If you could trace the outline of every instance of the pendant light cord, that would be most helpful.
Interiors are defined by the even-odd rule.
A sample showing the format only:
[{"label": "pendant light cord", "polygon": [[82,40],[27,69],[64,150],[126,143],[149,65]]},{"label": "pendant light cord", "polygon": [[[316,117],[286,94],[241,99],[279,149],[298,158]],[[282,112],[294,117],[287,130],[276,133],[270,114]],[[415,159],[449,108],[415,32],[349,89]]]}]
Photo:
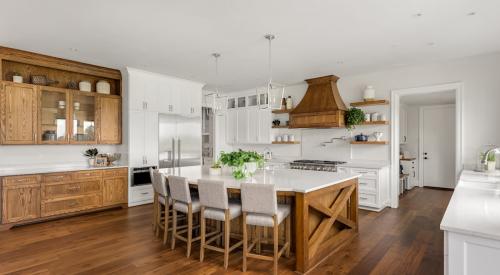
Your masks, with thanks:
[{"label": "pendant light cord", "polygon": [[215,59],[215,78],[216,76],[215,83],[215,89],[216,95],[218,98],[219,94],[219,78],[218,63],[218,59],[220,56],[220,54],[219,53],[215,53],[211,55],[213,55]]}]

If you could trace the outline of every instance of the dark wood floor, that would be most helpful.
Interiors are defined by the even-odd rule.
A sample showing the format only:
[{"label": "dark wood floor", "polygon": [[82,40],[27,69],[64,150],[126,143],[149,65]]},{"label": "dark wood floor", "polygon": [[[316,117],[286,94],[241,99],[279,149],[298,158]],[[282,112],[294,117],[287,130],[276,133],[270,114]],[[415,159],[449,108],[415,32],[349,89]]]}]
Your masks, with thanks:
[{"label": "dark wood floor", "polygon": [[[5,232],[0,232],[0,273],[31,274],[104,274],[108,273],[133,274],[223,274],[223,254],[207,251],[204,264],[199,262],[197,248],[189,260],[185,258],[185,245],[181,244],[173,251],[162,245],[160,241],[153,236],[151,228],[151,206],[141,206],[122,210],[114,210],[66,219],[16,228]],[[360,234],[344,249],[332,255],[309,274],[443,274],[443,235],[439,228],[439,224],[452,193],[448,191],[417,188],[409,192],[401,201],[399,209],[386,209],[380,213],[360,211]],[[253,260],[249,260],[249,274],[268,272],[272,267],[272,263]],[[237,252],[231,256],[227,274],[239,274],[241,269],[241,252]],[[281,274],[292,274],[294,259],[282,259],[279,266]]]}]

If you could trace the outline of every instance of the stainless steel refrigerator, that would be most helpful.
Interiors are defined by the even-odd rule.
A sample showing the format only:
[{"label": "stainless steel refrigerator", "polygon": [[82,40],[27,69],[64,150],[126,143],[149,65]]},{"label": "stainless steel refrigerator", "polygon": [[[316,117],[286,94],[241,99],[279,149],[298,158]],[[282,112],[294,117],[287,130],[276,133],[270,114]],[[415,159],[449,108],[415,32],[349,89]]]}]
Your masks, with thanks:
[{"label": "stainless steel refrigerator", "polygon": [[201,165],[202,155],[202,148],[201,117],[185,117],[177,115],[169,115],[159,114],[159,168],[169,168]]}]

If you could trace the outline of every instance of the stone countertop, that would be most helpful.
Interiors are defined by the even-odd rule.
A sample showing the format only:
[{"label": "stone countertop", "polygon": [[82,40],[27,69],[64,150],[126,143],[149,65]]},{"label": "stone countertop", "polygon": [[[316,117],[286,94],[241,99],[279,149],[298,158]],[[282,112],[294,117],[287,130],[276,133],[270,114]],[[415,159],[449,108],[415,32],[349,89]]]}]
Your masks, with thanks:
[{"label": "stone countertop", "polygon": [[351,161],[346,162],[348,163],[337,165],[340,167],[358,168],[375,169],[380,169],[389,166],[389,163],[386,161],[360,161],[355,160]]},{"label": "stone countertop", "polygon": [[462,172],[461,176],[450,201],[440,226],[442,230],[475,236],[485,238],[500,240],[500,174],[497,172],[492,173],[476,172],[467,170]]},{"label": "stone countertop", "polygon": [[34,165],[18,166],[0,167],[0,177],[7,176],[23,175],[36,174],[53,173],[58,172],[66,172],[88,170],[113,169],[118,168],[127,168],[128,166],[124,164],[121,164],[103,167],[90,167],[89,165],[83,164],[77,163],[79,164],[54,164]]},{"label": "stone countertop", "polygon": [[[314,191],[360,177],[361,174],[341,173],[301,170],[287,169],[279,169],[269,170],[266,169],[262,170],[258,170],[252,179],[247,179],[247,181],[262,183],[275,184],[277,191],[290,192],[306,193]],[[186,177],[191,184],[197,184],[198,179],[202,179],[221,180],[226,182],[228,188],[232,188],[239,189],[243,180],[236,180],[230,173],[226,172],[217,176],[209,175],[209,171],[208,167],[195,166],[191,167],[171,168],[159,169],[164,175],[173,175]]]}]

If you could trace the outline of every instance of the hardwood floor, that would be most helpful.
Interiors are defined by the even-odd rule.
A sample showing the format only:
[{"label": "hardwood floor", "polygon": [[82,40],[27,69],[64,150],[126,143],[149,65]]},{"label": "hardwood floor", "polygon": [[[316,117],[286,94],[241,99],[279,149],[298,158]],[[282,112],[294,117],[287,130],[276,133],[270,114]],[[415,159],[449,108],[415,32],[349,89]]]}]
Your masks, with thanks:
[{"label": "hardwood floor", "polygon": [[[102,212],[66,219],[21,227],[0,233],[0,274],[104,274],[108,273],[133,274],[241,274],[241,251],[233,253],[230,258],[228,271],[223,270],[223,258],[220,253],[206,252],[204,263],[199,262],[199,246],[194,246],[190,260],[185,257],[185,244],[179,244],[173,252],[168,246],[163,246],[160,239],[154,237],[151,228],[152,209],[150,205]],[[360,211],[360,231],[358,236],[344,249],[332,255],[309,274],[443,274],[443,235],[438,227],[452,193],[448,191],[417,188],[411,191],[400,201],[400,209],[386,209],[380,213]],[[249,271],[245,274],[271,273],[273,263],[249,259]],[[295,274],[291,271],[295,260],[282,258],[279,266],[280,274]]]}]

